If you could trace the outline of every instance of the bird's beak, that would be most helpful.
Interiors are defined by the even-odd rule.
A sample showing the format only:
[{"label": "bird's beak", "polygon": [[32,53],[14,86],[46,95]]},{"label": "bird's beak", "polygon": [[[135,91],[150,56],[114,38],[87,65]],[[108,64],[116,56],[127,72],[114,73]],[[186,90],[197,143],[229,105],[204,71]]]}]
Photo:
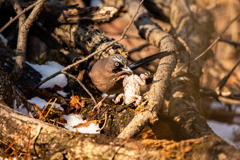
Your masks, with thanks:
[{"label": "bird's beak", "polygon": [[125,67],[120,69],[123,69],[121,70],[129,74],[133,74],[132,70],[128,67]]}]

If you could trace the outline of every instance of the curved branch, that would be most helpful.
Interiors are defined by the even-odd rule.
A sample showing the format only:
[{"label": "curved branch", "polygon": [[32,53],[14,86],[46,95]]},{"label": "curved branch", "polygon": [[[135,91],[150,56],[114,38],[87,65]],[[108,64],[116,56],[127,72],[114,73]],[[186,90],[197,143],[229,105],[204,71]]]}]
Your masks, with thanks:
[{"label": "curved branch", "polygon": [[[164,101],[164,94],[166,93],[167,87],[169,83],[172,72],[175,67],[176,63],[176,55],[175,57],[176,48],[174,40],[170,35],[162,30],[160,26],[151,21],[150,17],[146,9],[142,6],[140,9],[135,21],[134,22],[139,31],[139,33],[143,38],[147,39],[150,43],[154,45],[160,49],[160,51],[166,51],[172,53],[161,59],[156,73],[153,79],[153,83],[149,92],[148,99],[148,105],[140,113],[136,114],[132,121],[128,125],[117,137],[125,139],[129,137],[132,137],[138,134],[149,122],[154,123],[158,119],[157,116],[158,112],[162,109]],[[138,2],[137,0],[131,1],[133,0],[126,0],[126,7],[131,17],[136,11],[136,6]]]},{"label": "curved branch", "polygon": [[[18,38],[16,54],[16,61],[14,65],[14,68],[11,75],[11,79],[13,83],[16,83],[22,73],[25,62],[26,57],[27,39],[29,30],[33,22],[36,18],[40,11],[43,5],[46,1],[47,0],[38,0],[40,1],[34,8],[25,22],[25,16],[23,13],[19,18],[19,27]],[[12,1],[14,8],[18,8],[16,12],[18,13],[16,14],[21,14],[22,10],[17,0],[14,0]]]}]

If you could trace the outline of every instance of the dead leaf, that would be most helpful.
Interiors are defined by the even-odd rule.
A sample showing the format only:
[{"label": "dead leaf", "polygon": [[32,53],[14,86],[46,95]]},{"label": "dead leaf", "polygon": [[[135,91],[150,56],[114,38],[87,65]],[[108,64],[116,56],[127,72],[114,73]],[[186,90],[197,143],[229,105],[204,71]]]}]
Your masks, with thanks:
[{"label": "dead leaf", "polygon": [[98,120],[91,120],[93,121],[89,121],[84,123],[80,123],[77,125],[72,127],[75,128],[88,127],[89,125],[93,123],[96,124],[100,121]]}]

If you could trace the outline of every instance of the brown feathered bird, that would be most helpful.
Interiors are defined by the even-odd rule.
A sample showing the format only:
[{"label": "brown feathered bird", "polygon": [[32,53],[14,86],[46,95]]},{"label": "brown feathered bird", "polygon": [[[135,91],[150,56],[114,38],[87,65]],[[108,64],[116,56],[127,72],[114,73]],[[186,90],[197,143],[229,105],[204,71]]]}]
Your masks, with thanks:
[{"label": "brown feathered bird", "polygon": [[121,93],[124,91],[122,82],[123,82],[124,75],[127,75],[132,74],[132,70],[128,67],[128,60],[119,54],[113,54],[106,58],[104,58],[96,62],[93,66],[89,74],[90,77],[93,83],[96,87],[96,88],[102,92],[107,94],[94,108],[93,110],[98,109],[101,107],[102,103],[110,94]]},{"label": "brown feathered bird", "polygon": [[109,56],[109,57],[101,59],[94,64],[89,74],[90,77],[93,83],[96,87],[99,90],[107,94],[94,108],[93,110],[98,109],[101,107],[103,101],[111,94],[120,93],[124,93],[123,82],[124,75],[127,75],[132,74],[132,70],[137,69],[137,68],[146,64],[156,59],[161,58],[171,53],[169,52],[160,52],[155,54],[154,54],[147,57],[139,60],[135,62],[128,66],[128,62],[126,58],[125,58],[119,54],[114,54]]}]

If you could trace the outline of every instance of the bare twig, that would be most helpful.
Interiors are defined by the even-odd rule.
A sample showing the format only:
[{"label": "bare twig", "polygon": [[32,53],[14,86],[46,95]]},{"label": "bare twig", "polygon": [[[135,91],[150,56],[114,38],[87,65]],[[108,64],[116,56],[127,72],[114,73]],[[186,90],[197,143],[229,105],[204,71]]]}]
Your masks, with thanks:
[{"label": "bare twig", "polygon": [[183,45],[188,53],[188,71],[190,69],[191,63],[191,51],[187,44],[181,37],[177,36],[178,41]]},{"label": "bare twig", "polygon": [[40,124],[38,127],[38,129],[36,134],[31,141],[31,145],[33,141],[34,142],[40,133],[42,127],[41,126]]},{"label": "bare twig", "polygon": [[229,40],[221,37],[219,40],[219,41],[223,42],[236,46],[240,46],[240,43],[235,41]]},{"label": "bare twig", "polygon": [[[206,52],[207,54],[207,51],[211,49],[216,42],[218,42],[218,40],[219,40],[221,36],[233,22],[237,20],[240,15],[240,11],[237,16],[228,23],[218,35],[207,49],[198,56],[189,62],[191,62],[191,63],[196,60],[203,56]],[[174,75],[180,71],[187,66],[189,65],[187,64],[185,65],[178,70],[179,71],[174,72]]]},{"label": "bare twig", "polygon": [[[10,148],[15,152],[13,153],[17,156],[15,157],[18,157],[17,153],[20,153],[20,155],[23,154],[25,154],[19,151],[13,147]],[[0,143],[2,143],[7,146],[9,145],[5,142],[1,140],[0,139]]]},{"label": "bare twig", "polygon": [[240,105],[240,100],[233,99],[220,96],[218,97],[219,101],[223,102],[227,104],[236,105]]},{"label": "bare twig", "polygon": [[30,150],[31,142],[30,138],[31,134],[31,126],[28,130],[28,140],[27,151],[25,155],[25,159],[29,159],[26,157],[30,157]]},{"label": "bare twig", "polygon": [[57,121],[55,120],[50,119],[48,120],[54,123],[56,123],[62,126],[65,126],[65,124]]},{"label": "bare twig", "polygon": [[106,125],[107,121],[107,112],[103,113],[105,114],[105,120],[103,125],[100,129],[96,130],[97,132],[102,130]]},{"label": "bare twig", "polygon": [[215,89],[215,90],[217,93],[220,92],[220,91],[226,83],[229,78],[235,69],[239,64],[240,62],[240,57],[234,66],[228,74],[220,81]]},{"label": "bare twig", "polygon": [[236,17],[229,22],[218,35],[210,46],[202,53],[191,61],[194,61],[198,59],[204,55],[210,48],[212,48],[213,45],[219,40],[221,36],[228,28],[233,22],[237,20],[240,15],[240,12],[239,12]]},{"label": "bare twig", "polygon": [[57,100],[57,99],[56,97],[53,103],[45,116],[45,119],[47,117],[50,111],[54,105]]},{"label": "bare twig", "polygon": [[[16,54],[16,59],[13,70],[11,74],[10,78],[13,83],[16,83],[20,76],[23,70],[24,65],[25,63],[26,55],[27,39],[29,30],[34,20],[36,20],[37,15],[39,14],[42,7],[46,0],[38,0],[39,2],[34,8],[25,22],[25,16],[23,13],[19,18],[19,27],[18,38]],[[12,0],[12,1],[14,8],[18,8],[16,12],[18,13],[16,14],[21,14],[22,10],[17,0]]]},{"label": "bare twig", "polygon": [[118,152],[124,145],[130,138],[129,136],[121,145],[117,150],[114,155],[113,154],[112,160],[114,160],[115,157]]},{"label": "bare twig", "polygon": [[48,105],[52,100],[51,98],[44,108],[41,113],[39,117],[39,121],[41,118],[42,114],[43,114],[45,109],[46,109]]},{"label": "bare twig", "polygon": [[216,92],[215,90],[209,89],[205,90],[207,89],[203,89],[199,91],[201,92],[199,93],[203,96],[206,96],[216,98],[219,96],[220,96],[233,99],[239,99],[240,97],[240,92],[233,92],[229,91],[221,92]]},{"label": "bare twig", "polygon": [[28,126],[17,138],[4,152],[7,152],[17,141],[30,127],[31,129],[31,126]]},{"label": "bare twig", "polygon": [[80,80],[79,80],[74,76],[64,71],[61,72],[76,80],[82,87],[89,95],[94,102],[96,106],[97,103],[94,97],[93,96],[86,87],[82,84]]},{"label": "bare twig", "polygon": [[23,14],[28,11],[41,2],[42,1],[38,1],[34,3],[29,6],[22,11],[20,12],[22,13],[17,14],[14,18],[10,19],[10,21],[5,24],[0,30],[0,33],[3,31],[12,23]]}]

